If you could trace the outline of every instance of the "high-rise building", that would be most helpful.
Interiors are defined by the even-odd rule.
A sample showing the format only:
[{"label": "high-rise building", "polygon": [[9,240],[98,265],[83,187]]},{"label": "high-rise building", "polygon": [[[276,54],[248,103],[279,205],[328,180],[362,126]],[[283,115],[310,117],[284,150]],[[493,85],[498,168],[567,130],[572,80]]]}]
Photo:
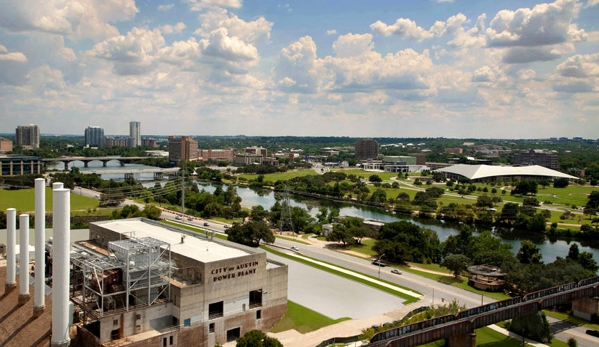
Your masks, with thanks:
[{"label": "high-rise building", "polygon": [[89,127],[85,129],[85,144],[86,146],[95,147],[103,147],[104,145],[104,129],[98,126],[89,126]]},{"label": "high-rise building", "polygon": [[372,139],[368,138],[366,139],[361,139],[356,142],[355,147],[355,158],[359,160],[364,160],[375,159],[378,157],[378,153],[379,147],[378,142]]},{"label": "high-rise building", "polygon": [[172,161],[179,162],[183,159],[188,160],[197,160],[198,156],[198,142],[192,139],[188,136],[184,136],[177,138],[174,136],[169,136],[168,140],[169,154],[169,160]]},{"label": "high-rise building", "polygon": [[131,121],[130,124],[130,134],[129,136],[133,138],[133,147],[136,147],[141,145],[141,123],[136,121]]},{"label": "high-rise building", "polygon": [[32,124],[25,126],[18,126],[16,130],[16,139],[15,137],[16,146],[20,146],[25,148],[32,149],[39,148],[40,142],[40,131],[37,125]]}]

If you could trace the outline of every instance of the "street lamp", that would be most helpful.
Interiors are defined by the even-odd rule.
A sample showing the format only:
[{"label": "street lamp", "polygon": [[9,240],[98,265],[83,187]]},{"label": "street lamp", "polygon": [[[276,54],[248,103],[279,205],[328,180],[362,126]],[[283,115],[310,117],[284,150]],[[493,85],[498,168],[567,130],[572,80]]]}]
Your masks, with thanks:
[{"label": "street lamp", "polygon": [[381,264],[380,260],[385,256],[385,254],[381,254],[378,259],[377,262],[379,268],[378,271],[378,276],[380,280],[380,274]]}]

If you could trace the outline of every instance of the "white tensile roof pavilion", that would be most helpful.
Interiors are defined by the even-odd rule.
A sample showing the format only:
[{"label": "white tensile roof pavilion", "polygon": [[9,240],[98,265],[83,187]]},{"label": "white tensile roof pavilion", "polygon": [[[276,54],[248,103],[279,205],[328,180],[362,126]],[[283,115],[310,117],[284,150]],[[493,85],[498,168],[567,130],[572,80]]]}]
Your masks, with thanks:
[{"label": "white tensile roof pavilion", "polygon": [[561,178],[576,179],[577,177],[537,165],[515,167],[511,166],[476,165],[461,164],[451,166],[435,170],[437,172],[443,172],[449,177],[454,177],[459,176],[467,178],[474,181],[479,180],[497,179],[507,177],[532,178],[545,178],[549,179],[554,178]]}]

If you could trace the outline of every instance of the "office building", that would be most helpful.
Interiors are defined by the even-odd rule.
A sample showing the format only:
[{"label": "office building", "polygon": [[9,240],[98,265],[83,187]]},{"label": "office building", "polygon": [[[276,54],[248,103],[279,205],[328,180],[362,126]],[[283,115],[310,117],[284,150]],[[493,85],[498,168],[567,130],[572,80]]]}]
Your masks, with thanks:
[{"label": "office building", "polygon": [[42,160],[42,158],[34,156],[12,155],[8,155],[6,156],[0,156],[0,176],[14,176],[30,174],[42,174],[44,167]]},{"label": "office building", "polygon": [[112,147],[133,147],[134,140],[132,137],[128,136],[106,136],[104,139],[104,146],[109,148]]},{"label": "office building", "polygon": [[169,160],[177,163],[184,159],[193,161],[197,160],[199,156],[198,149],[198,142],[192,139],[188,136],[183,136],[179,138],[173,136],[169,136],[168,140],[169,154]]},{"label": "office building", "polygon": [[260,155],[264,157],[268,156],[267,155],[267,149],[262,147],[254,146],[250,147],[246,147],[244,150],[244,153],[256,155]]},{"label": "office building", "polygon": [[0,137],[0,153],[2,153],[11,152],[13,149],[13,143],[12,141],[2,137]]},{"label": "office building", "polygon": [[233,162],[235,155],[235,151],[232,147],[227,149],[204,149],[200,150],[199,155],[203,161],[213,160],[214,161],[222,161]]},{"label": "office building", "polygon": [[514,166],[520,166],[537,165],[551,169],[556,170],[559,168],[557,153],[546,150],[540,149],[530,149],[529,151],[520,153],[515,153],[513,156],[513,162]]},{"label": "office building", "polygon": [[358,160],[362,160],[377,159],[378,155],[379,147],[378,142],[369,138],[361,139],[356,142],[355,147],[355,158]]},{"label": "office building", "polygon": [[143,138],[142,141],[142,146],[147,147],[157,147],[157,143],[156,139],[152,138]]},{"label": "office building", "polygon": [[130,132],[129,136],[134,139],[133,140],[132,147],[142,146],[141,145],[141,123],[136,121],[131,121],[130,124]]},{"label": "office building", "polygon": [[40,131],[37,125],[32,124],[25,126],[18,126],[16,130],[16,134],[15,141],[16,146],[20,146],[27,149],[34,149],[39,148],[40,142]]},{"label": "office building", "polygon": [[103,147],[104,145],[104,129],[98,126],[89,126],[89,127],[85,129],[85,145],[91,147]]}]

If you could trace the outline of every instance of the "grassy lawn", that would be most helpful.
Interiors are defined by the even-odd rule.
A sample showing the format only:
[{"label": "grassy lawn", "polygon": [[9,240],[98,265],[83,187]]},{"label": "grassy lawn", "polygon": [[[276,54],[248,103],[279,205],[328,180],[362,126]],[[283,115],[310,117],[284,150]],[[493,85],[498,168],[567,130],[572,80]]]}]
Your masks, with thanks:
[{"label": "grassy lawn", "polygon": [[300,237],[285,236],[275,235],[276,238],[284,239],[285,240],[300,243],[300,244],[311,245],[311,243],[306,241],[302,241],[303,237],[304,236]]},{"label": "grassy lawn", "polygon": [[[280,180],[288,180],[297,177],[301,177],[311,175],[318,175],[313,169],[303,169],[301,170],[295,170],[286,172],[278,173],[267,174],[263,175],[264,177],[264,181],[269,181],[273,183]],[[254,174],[240,174],[235,177],[247,179],[250,180],[254,180],[260,175]]]},{"label": "grassy lawn", "polygon": [[[9,208],[15,208],[19,213],[24,212],[35,211],[35,191],[32,187],[31,189],[9,190],[0,189],[0,210],[4,211]],[[98,200],[86,197],[76,194],[70,194],[71,206],[71,210],[84,210],[96,208],[98,207]],[[52,199],[52,188],[46,186],[45,199],[46,210],[50,212],[53,208]]]},{"label": "grassy lawn", "polygon": [[445,273],[449,275],[453,274],[452,273],[448,268],[442,267],[438,264],[432,264],[434,263],[429,264],[409,263],[407,265],[412,266],[421,268],[426,270],[440,272]]},{"label": "grassy lawn", "polygon": [[269,332],[276,333],[293,329],[303,334],[320,329],[320,328],[338,323],[347,320],[351,320],[351,318],[342,318],[334,320],[293,302],[288,300],[288,307],[286,312],[282,319],[278,322],[275,325]]},{"label": "grassy lawn", "polygon": [[347,249],[353,251],[366,255],[364,256],[368,258],[374,257],[378,254],[372,250],[372,248],[377,240],[369,238],[363,238],[362,241],[361,245],[356,245],[348,246]]}]

